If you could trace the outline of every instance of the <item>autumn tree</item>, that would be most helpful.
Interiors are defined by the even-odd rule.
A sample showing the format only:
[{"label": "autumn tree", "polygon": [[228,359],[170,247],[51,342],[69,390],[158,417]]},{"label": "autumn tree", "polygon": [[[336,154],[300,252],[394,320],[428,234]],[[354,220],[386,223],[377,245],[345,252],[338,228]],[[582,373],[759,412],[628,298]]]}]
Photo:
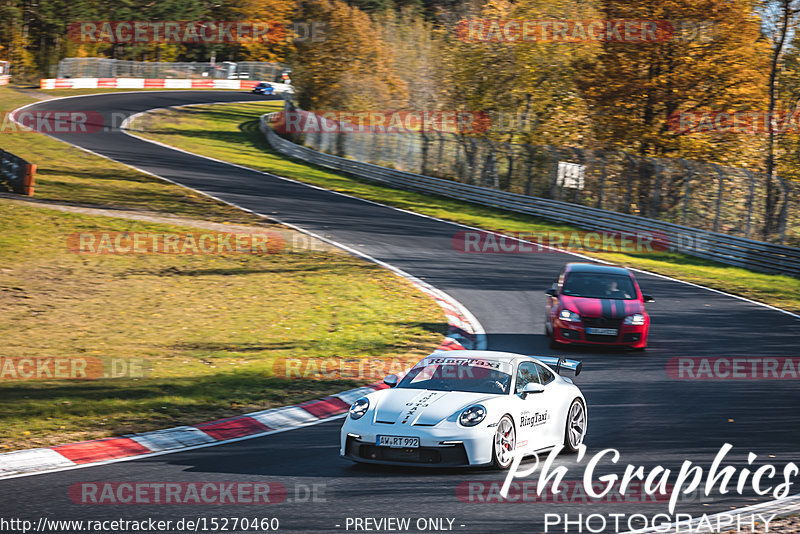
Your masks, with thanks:
[{"label": "autumn tree", "polygon": [[493,115],[495,123],[489,133],[502,140],[534,144],[585,145],[591,136],[591,126],[586,119],[586,108],[576,82],[576,61],[589,59],[596,53],[596,44],[588,42],[576,43],[542,39],[537,32],[529,39],[509,40],[498,34],[496,40],[491,32],[491,21],[504,20],[538,23],[543,21],[588,19],[597,13],[590,2],[523,0],[516,2],[497,0],[487,4],[471,17],[485,26],[482,40],[460,32],[447,59],[448,85],[451,100],[470,110],[483,110]]},{"label": "autumn tree", "polygon": [[[779,81],[784,73],[786,62],[786,53],[789,47],[791,36],[797,29],[800,12],[800,3],[796,0],[764,0],[762,7],[762,28],[771,48],[767,89],[768,97],[768,116],[772,117],[781,103]],[[762,231],[764,238],[768,239],[778,228],[779,213],[778,209],[780,189],[777,183],[776,128],[770,125],[767,134],[767,141],[765,161],[766,187],[764,223]],[[791,77],[784,76],[785,80],[791,84]],[[785,96],[792,92],[784,91]]]},{"label": "autumn tree", "polygon": [[[784,56],[781,71],[777,78],[777,100],[779,108],[779,113],[785,113],[790,117],[800,117],[800,38],[796,34],[792,43]],[[800,182],[800,121],[794,120],[785,125],[785,129],[776,139],[774,156],[777,175],[786,179]]]},{"label": "autumn tree", "polygon": [[[659,29],[656,38],[645,41],[613,40],[603,42],[602,50],[595,60],[580,65],[580,85],[589,105],[599,142],[605,147],[625,150],[643,157],[689,158],[709,160],[736,166],[747,164],[757,167],[763,146],[761,137],[724,134],[694,135],[675,129],[669,118],[683,112],[718,110],[731,111],[765,109],[766,46],[759,39],[759,23],[752,0],[732,0],[728,2],[708,0],[628,0],[605,2],[602,9],[604,20],[646,20],[655,22]],[[640,164],[636,180],[637,188],[631,210],[648,216],[655,169]],[[685,179],[685,172],[672,175],[663,208],[668,209],[676,204],[682,192],[677,181]]]},{"label": "autumn tree", "polygon": [[[268,24],[269,30],[264,41],[253,42],[249,41],[241,43],[241,55],[242,59],[253,61],[266,61],[277,62],[284,61],[293,49],[293,41],[294,37],[292,21],[297,12],[297,2],[293,0],[240,0],[237,10],[238,19]],[[304,35],[300,38],[311,38]]]},{"label": "autumn tree", "polygon": [[389,11],[375,15],[374,22],[380,32],[380,38],[392,52],[392,67],[397,76],[402,79],[407,88],[406,104],[414,109],[429,110],[440,109],[444,103],[442,97],[445,76],[442,67],[442,57],[445,53],[442,32],[436,29],[433,24],[425,20],[417,10],[403,9],[398,12]]},{"label": "autumn tree", "polygon": [[[691,149],[691,141],[670,130],[667,118],[679,111],[758,109],[764,104],[765,48],[759,40],[759,23],[750,0],[719,2],[712,0],[637,0],[608,2],[603,6],[604,19],[647,19],[666,23],[667,31],[655,42],[605,42],[601,53],[595,61],[581,65],[581,86],[590,104],[599,135],[607,146],[631,149],[643,156],[674,156]],[[706,156],[714,155],[712,147]]]},{"label": "autumn tree", "polygon": [[298,93],[298,102],[302,108],[311,110],[328,109],[357,110],[384,108],[398,109],[406,103],[407,84],[394,72],[392,51],[380,37],[380,31],[366,14],[340,0],[312,0],[303,4],[300,19],[325,22],[324,40],[314,42],[310,40],[297,43],[292,65],[293,69],[292,79]]}]

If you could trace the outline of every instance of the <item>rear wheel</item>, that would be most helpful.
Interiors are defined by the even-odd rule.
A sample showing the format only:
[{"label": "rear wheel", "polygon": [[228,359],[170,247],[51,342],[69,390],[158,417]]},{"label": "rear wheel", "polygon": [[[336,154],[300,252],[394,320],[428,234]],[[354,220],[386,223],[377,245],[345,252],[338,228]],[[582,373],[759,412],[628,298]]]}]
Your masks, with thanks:
[{"label": "rear wheel", "polygon": [[495,466],[501,469],[508,469],[511,465],[516,444],[515,431],[513,423],[510,416],[504,414],[497,426],[494,438],[493,451],[493,462]]},{"label": "rear wheel", "polygon": [[576,452],[583,441],[585,435],[587,424],[586,410],[582,401],[578,397],[572,401],[568,412],[565,426],[564,443],[565,450],[572,453]]}]

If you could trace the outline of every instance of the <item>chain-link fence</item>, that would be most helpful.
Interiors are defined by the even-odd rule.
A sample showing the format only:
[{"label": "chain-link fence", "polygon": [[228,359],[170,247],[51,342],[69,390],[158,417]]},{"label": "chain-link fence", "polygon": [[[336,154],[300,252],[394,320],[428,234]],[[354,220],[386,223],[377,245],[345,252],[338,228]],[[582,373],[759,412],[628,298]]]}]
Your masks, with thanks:
[{"label": "chain-link fence", "polygon": [[[745,169],[683,159],[643,158],[622,152],[514,144],[450,133],[345,133],[336,128],[334,133],[318,132],[292,136],[295,141],[322,152],[405,171],[531,196],[560,200],[623,213],[638,215],[700,229],[760,240],[765,221],[766,176]],[[778,178],[774,183],[778,193],[776,231],[767,237],[771,241],[794,246],[800,245],[800,204],[798,200],[799,184]]]},{"label": "chain-link fence", "polygon": [[209,63],[187,62],[144,62],[101,58],[65,58],[58,63],[56,78],[137,78],[160,79],[164,78],[215,79],[244,79],[273,82],[279,82],[284,68],[279,63],[265,62],[229,62]]}]

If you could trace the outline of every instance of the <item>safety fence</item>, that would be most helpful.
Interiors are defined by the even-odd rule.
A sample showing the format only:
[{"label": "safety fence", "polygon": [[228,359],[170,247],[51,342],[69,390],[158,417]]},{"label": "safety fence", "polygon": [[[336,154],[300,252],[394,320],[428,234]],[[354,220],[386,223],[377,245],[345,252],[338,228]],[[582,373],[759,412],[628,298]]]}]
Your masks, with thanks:
[{"label": "safety fence", "polygon": [[92,57],[84,58],[64,58],[59,62],[55,78],[134,78],[159,79],[163,78],[214,79],[241,79],[261,81],[281,81],[281,76],[285,71],[284,67],[278,63],[268,62],[221,62],[217,63],[205,62],[149,62],[120,60]]},{"label": "safety fence", "polygon": [[[271,147],[282,154],[307,162],[351,174],[361,178],[398,188],[447,197],[474,203],[532,215],[586,229],[636,235],[649,231],[664,248],[728,264],[763,272],[787,274],[797,276],[800,272],[800,248],[768,243],[696,228],[627,213],[622,213],[553,198],[545,198],[468,183],[405,171],[337,156],[295,143],[277,134],[271,126],[277,115],[273,113],[261,116],[260,127]],[[562,171],[561,182],[576,178]],[[552,168],[555,180],[559,179],[557,162]],[[566,188],[562,185],[557,185],[561,190]],[[373,139],[382,137],[372,134]]]},{"label": "safety fence", "polygon": [[[442,178],[492,189],[557,200],[655,219],[718,233],[796,246],[800,245],[800,184],[775,176],[770,184],[763,174],[746,169],[684,159],[639,157],[624,152],[509,143],[478,136],[438,131],[402,131],[395,133],[378,133],[362,128],[325,127],[327,119],[318,116],[312,123],[321,127],[304,128],[304,121],[294,121],[301,133],[290,133],[289,139],[322,152],[418,174]],[[771,220],[766,219],[768,196],[774,199]],[[287,102],[289,113],[309,113],[295,108]]]},{"label": "safety fence", "polygon": [[[40,88],[45,90],[60,89],[118,88],[129,89],[211,89],[234,90],[251,90],[259,81],[239,80],[187,79],[160,79],[126,78],[50,78],[40,80]],[[292,85],[280,83],[270,83],[276,93],[293,93]]]}]

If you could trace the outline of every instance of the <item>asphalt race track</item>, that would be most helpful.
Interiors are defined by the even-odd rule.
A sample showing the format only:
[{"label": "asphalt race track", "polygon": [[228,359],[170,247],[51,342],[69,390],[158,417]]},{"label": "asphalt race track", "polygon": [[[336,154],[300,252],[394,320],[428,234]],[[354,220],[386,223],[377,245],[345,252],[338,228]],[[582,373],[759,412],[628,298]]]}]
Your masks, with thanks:
[{"label": "asphalt race track", "polygon": [[[489,348],[538,355],[564,354],[584,361],[584,372],[576,381],[588,400],[589,426],[586,441],[590,455],[608,447],[620,450],[620,463],[601,462],[596,475],[622,472],[625,464],[678,468],[685,459],[707,466],[725,442],[735,446],[728,458],[742,463],[750,450],[759,456],[754,465],[766,462],[779,466],[800,459],[799,392],[796,380],[672,380],[665,371],[667,359],[677,356],[797,356],[800,322],[790,315],[680,282],[643,274],[637,276],[644,292],[654,295],[656,302],[647,306],[652,318],[649,349],[644,353],[585,350],[552,351],[543,333],[544,294],[563,264],[576,258],[563,253],[510,254],[462,254],[453,250],[452,237],[459,227],[161,147],[118,132],[57,136],[65,141],[327,237],[413,274],[455,297],[473,313],[487,331]],[[344,532],[346,517],[454,517],[453,530],[465,532],[544,532],[544,513],[600,513],[666,513],[666,503],[619,504],[469,503],[458,500],[455,489],[464,481],[500,481],[504,474],[489,470],[428,470],[356,466],[338,458],[338,419],[318,425],[254,439],[170,455],[0,481],[0,501],[10,514],[33,519],[43,515],[59,519],[222,517],[279,517],[282,531]],[[91,481],[255,481],[278,481],[288,488],[288,501],[271,506],[77,505],[68,499],[70,484]],[[108,116],[113,112],[135,113],[153,108],[205,102],[261,100],[265,97],[230,91],[173,91],[108,94],[41,102],[33,110],[88,110]],[[712,513],[772,498],[718,493],[707,499],[689,498],[678,505],[678,513]],[[573,457],[562,457],[556,462],[569,468],[568,480],[579,480],[584,473]],[[304,498],[316,483],[316,499]]]}]

